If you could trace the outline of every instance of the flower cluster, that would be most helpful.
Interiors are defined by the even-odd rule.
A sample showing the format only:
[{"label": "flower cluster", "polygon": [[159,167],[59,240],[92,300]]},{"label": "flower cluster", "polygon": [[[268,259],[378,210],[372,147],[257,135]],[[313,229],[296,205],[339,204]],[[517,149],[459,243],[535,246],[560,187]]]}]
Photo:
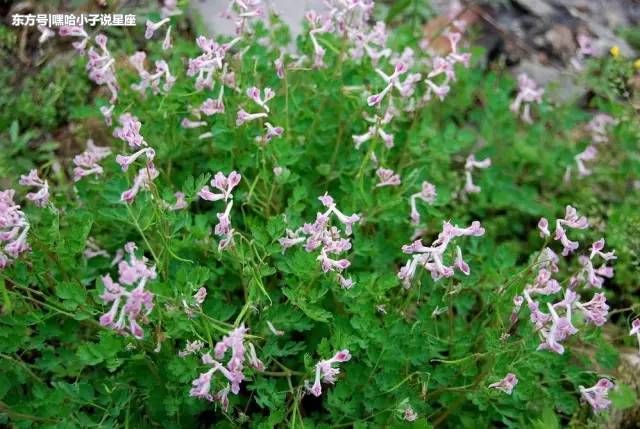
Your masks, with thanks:
[{"label": "flower cluster", "polygon": [[406,78],[404,82],[400,80],[401,76],[405,74],[408,70],[408,65],[403,62],[398,62],[394,68],[394,72],[390,75],[385,74],[381,69],[377,68],[375,70],[382,78],[385,81],[386,85],[384,89],[378,93],[372,95],[367,98],[367,104],[370,106],[375,106],[379,105],[385,97],[394,87],[397,89],[401,96],[405,97],[409,96],[413,92],[415,84],[420,80],[420,74],[411,74]]},{"label": "flower cluster", "polygon": [[227,65],[224,61],[227,52],[236,44],[240,42],[241,38],[236,38],[227,43],[220,44],[203,36],[196,37],[196,43],[203,53],[196,58],[190,58],[188,64],[187,75],[191,77],[196,76],[195,88],[199,91],[203,90],[207,88],[213,90],[214,86],[214,74],[219,70],[221,82],[230,86],[234,86],[235,78],[233,73],[227,71]]},{"label": "flower cluster", "polygon": [[187,343],[184,350],[178,352],[178,356],[183,358],[196,353],[205,347],[205,343],[199,340],[194,340],[196,341],[187,341]]},{"label": "flower cluster", "polygon": [[333,23],[330,17],[317,14],[315,11],[311,10],[305,14],[305,17],[309,23],[311,28],[309,32],[309,36],[312,42],[314,49],[314,55],[313,68],[321,68],[326,67],[324,60],[325,50],[318,42],[315,35],[331,32],[333,29]]},{"label": "flower cluster", "polygon": [[160,175],[153,163],[155,155],[155,151],[149,147],[140,132],[142,124],[136,117],[128,113],[124,113],[119,118],[120,127],[115,128],[113,135],[118,138],[128,143],[129,147],[135,149],[142,148],[129,156],[123,155],[117,155],[116,160],[123,170],[127,171],[130,165],[134,163],[140,157],[145,156],[146,160],[146,165],[139,169],[132,186],[121,194],[121,201],[128,203],[134,202],[133,201],[141,189],[149,189],[150,184]]},{"label": "flower cluster", "polygon": [[[114,329],[118,332],[124,334],[128,332],[138,339],[143,338],[144,332],[139,323],[139,318],[146,322],[146,318],[153,309],[154,294],[145,289],[147,282],[156,278],[155,266],[149,266],[147,258],[143,256],[138,258],[135,254],[136,244],[129,242],[124,247],[124,255],[118,264],[119,278],[119,283],[114,282],[109,274],[102,277],[105,289],[100,298],[106,303],[111,303],[111,309],[100,317],[100,325]],[[136,285],[132,290],[127,290],[126,286]]]},{"label": "flower cluster", "polygon": [[462,191],[467,194],[475,193],[479,193],[482,189],[474,183],[472,173],[476,169],[486,169],[491,166],[491,159],[487,158],[481,161],[477,161],[474,154],[470,154],[465,163],[465,185]]},{"label": "flower cluster", "polygon": [[217,172],[214,177],[210,182],[211,186],[219,191],[220,193],[212,192],[208,185],[204,187],[197,194],[203,199],[209,201],[219,201],[223,200],[226,204],[225,212],[217,213],[218,222],[214,230],[215,234],[221,238],[218,247],[219,250],[223,250],[233,244],[233,235],[234,231],[231,225],[230,216],[230,212],[233,205],[233,198],[232,191],[239,183],[241,179],[241,175],[233,170],[227,177],[221,172]]},{"label": "flower cluster", "polygon": [[401,184],[401,180],[400,176],[390,169],[383,168],[379,168],[376,170],[376,174],[380,182],[376,184],[376,187],[393,186],[398,186]]},{"label": "flower cluster", "polygon": [[597,113],[591,120],[587,125],[587,129],[591,135],[592,142],[596,144],[599,143],[607,143],[609,140],[609,134],[607,130],[607,126],[611,126],[616,124],[616,120],[609,115],[602,113]]},{"label": "flower cluster", "polygon": [[579,387],[582,397],[592,408],[595,412],[599,412],[605,410],[610,406],[611,402],[608,398],[608,391],[613,388],[614,384],[608,379],[602,378],[594,386],[587,388],[581,386]]},{"label": "flower cluster", "polygon": [[[606,322],[609,308],[603,293],[596,293],[588,302],[581,302],[576,290],[582,284],[588,287],[601,288],[605,277],[613,277],[613,268],[605,266],[607,261],[616,259],[614,252],[603,252],[605,241],[601,239],[592,244],[590,257],[580,255],[578,259],[582,268],[570,278],[562,300],[554,303],[547,302],[548,313],[541,310],[541,303],[534,299],[535,295],[553,295],[563,291],[560,283],[551,276],[559,271],[559,257],[548,247],[539,255],[537,263],[539,270],[533,285],[527,285],[522,295],[527,302],[530,312],[530,318],[542,340],[539,349],[552,351],[559,354],[564,353],[563,341],[579,331],[572,324],[572,310],[581,312],[586,322],[600,327]],[[584,216],[580,216],[573,207],[567,205],[565,217],[556,221],[555,239],[560,240],[563,247],[563,256],[567,256],[578,248],[579,243],[568,239],[564,227],[584,229],[588,227],[588,221]],[[538,227],[543,237],[549,237],[548,220],[541,218]],[[513,300],[515,304],[514,315],[518,313],[523,300],[520,295]],[[602,258],[605,262],[600,268],[594,269],[592,262],[596,257]]]},{"label": "flower cluster", "polygon": [[[597,113],[585,127],[591,136],[591,143],[581,152],[577,154],[574,158],[576,165],[577,172],[579,177],[584,177],[589,175],[593,172],[587,167],[586,163],[595,160],[598,156],[598,146],[607,143],[609,140],[607,129],[608,126],[615,124],[615,120],[611,116],[601,113]],[[568,166],[564,178],[567,183],[571,179],[572,168]]]},{"label": "flower cluster", "polygon": [[103,169],[99,162],[100,162],[111,154],[111,150],[109,148],[97,146],[94,143],[90,138],[86,143],[87,149],[82,153],[74,157],[73,162],[75,166],[73,173],[73,178],[76,183],[84,177],[91,175],[100,175],[103,173]]},{"label": "flower cluster", "polygon": [[[606,265],[607,262],[617,259],[615,255],[615,251],[606,252],[602,252],[605,245],[605,239],[600,239],[592,244],[591,251],[589,256],[581,255],[578,260],[582,268],[577,274],[571,277],[570,284],[573,288],[581,283],[586,286],[601,289],[605,278],[612,278],[614,274],[613,268]],[[596,256],[605,262],[597,268],[593,267],[593,262]]]},{"label": "flower cluster", "polygon": [[134,163],[136,160],[142,156],[145,156],[148,164],[152,162],[155,156],[155,150],[149,147],[145,147],[132,154],[128,156],[118,154],[116,157],[116,162],[119,164],[123,171],[127,171],[130,165]]},{"label": "flower cluster", "polygon": [[387,33],[385,23],[379,20],[367,33],[366,29],[361,29],[354,27],[347,29],[350,40],[352,40],[354,45],[350,50],[350,55],[352,59],[357,60],[363,57],[365,53],[372,61],[375,65],[381,58],[389,57],[392,51],[386,47],[387,43]]},{"label": "flower cluster", "polygon": [[402,417],[405,421],[412,422],[418,419],[418,415],[413,409],[411,406],[407,406],[404,410],[402,414]]},{"label": "flower cluster", "polygon": [[80,39],[75,41],[71,45],[80,53],[84,53],[87,45],[90,39],[89,35],[86,32],[81,26],[61,26],[58,34],[62,37],[73,37]]},{"label": "flower cluster", "polygon": [[390,123],[393,118],[390,108],[381,119],[377,115],[373,117],[365,116],[366,121],[372,124],[365,133],[358,135],[354,135],[352,136],[356,149],[359,149],[362,144],[372,139],[377,135],[381,138],[387,148],[391,149],[394,145],[394,138],[393,134],[387,133],[382,127]]},{"label": "flower cluster", "polygon": [[420,214],[417,209],[416,202],[417,200],[421,200],[427,204],[432,205],[435,201],[437,197],[437,193],[436,189],[434,185],[427,181],[423,181],[420,192],[415,193],[409,197],[410,205],[410,217],[412,225],[416,225],[420,223]]},{"label": "flower cluster", "polygon": [[338,352],[331,358],[327,360],[320,360],[315,366],[315,379],[312,386],[308,380],[305,381],[305,386],[309,393],[317,397],[319,397],[322,393],[321,383],[334,384],[337,376],[340,372],[339,368],[332,366],[335,364],[349,361],[351,357],[350,351],[346,349]]},{"label": "flower cluster", "polygon": [[518,379],[514,373],[508,373],[503,379],[497,382],[493,383],[488,386],[490,388],[494,388],[500,390],[509,395],[511,395],[514,388],[518,384]]},{"label": "flower cluster", "polygon": [[[438,56],[433,59],[432,68],[425,81],[427,85],[427,91],[425,95],[425,100],[428,101],[431,97],[432,93],[442,101],[450,91],[449,83],[455,80],[455,64],[460,63],[469,68],[470,53],[461,53],[458,49],[458,45],[461,39],[461,33],[447,31],[446,36],[448,38],[451,48],[451,52],[445,57]],[[444,79],[438,85],[432,80],[439,75],[444,75]]]},{"label": "flower cluster", "polygon": [[[151,73],[146,70],[145,65],[146,54],[142,51],[139,51],[129,57],[129,62],[136,70],[141,80],[139,83],[132,84],[131,88],[144,95],[147,89],[151,88],[153,94],[164,93],[168,92],[173,86],[176,80],[176,78],[170,72],[167,62],[163,60],[159,60],[155,61],[155,72]],[[164,78],[164,84],[161,83]]]},{"label": "flower cluster", "polygon": [[[275,93],[272,89],[268,87],[261,91],[258,87],[250,87],[246,93],[248,97],[260,107],[264,111],[255,113],[249,113],[242,108],[237,111],[236,125],[240,126],[248,122],[260,119],[267,118],[270,111],[268,106],[268,102],[275,97]],[[284,129],[278,126],[274,126],[268,122],[265,122],[266,131],[265,135],[256,137],[256,141],[265,144],[269,142],[275,137],[280,137],[284,133]]]},{"label": "flower cluster", "polygon": [[115,60],[107,48],[108,38],[102,34],[97,34],[94,39],[96,44],[100,49],[100,51],[95,50],[94,47],[90,47],[87,54],[88,56],[87,68],[89,78],[97,84],[107,86],[111,94],[110,104],[114,104],[118,96],[118,86],[115,74]]},{"label": "flower cluster", "polygon": [[234,21],[236,33],[239,35],[249,31],[250,28],[248,24],[252,19],[260,18],[265,16],[265,10],[263,5],[262,7],[262,0],[230,0],[227,10],[222,13],[222,16],[226,18]]},{"label": "flower cluster", "polygon": [[471,236],[478,237],[484,235],[485,231],[479,221],[473,221],[469,227],[465,228],[461,228],[448,222],[443,222],[443,229],[431,246],[432,247],[425,247],[420,239],[408,245],[404,245],[401,250],[405,253],[414,255],[408,261],[400,270],[397,277],[402,281],[404,287],[409,288],[414,277],[418,266],[422,266],[431,273],[431,277],[436,281],[444,277],[450,277],[454,275],[454,268],[460,271],[466,275],[470,274],[470,268],[463,259],[460,247],[456,245],[456,256],[452,267],[444,264],[444,255],[449,245],[454,238],[466,236]]},{"label": "flower cluster", "polygon": [[132,203],[135,199],[139,191],[143,189],[149,189],[151,183],[159,176],[159,173],[152,162],[148,162],[147,165],[139,169],[134,179],[132,186],[121,194],[121,201],[122,201],[128,204]]},{"label": "flower cluster", "polygon": [[188,203],[186,200],[186,195],[182,192],[176,192],[175,191],[174,196],[176,199],[176,203],[172,204],[167,203],[166,207],[167,207],[169,211],[176,211],[184,209],[188,207]]},{"label": "flower cluster", "polygon": [[[263,371],[265,367],[263,363],[257,358],[253,345],[249,343],[245,348],[245,337],[248,329],[241,325],[222,338],[214,347],[214,353],[215,359],[208,353],[202,356],[202,364],[211,365],[212,368],[205,372],[200,374],[198,378],[193,381],[190,396],[212,401],[218,401],[225,411],[228,407],[228,395],[230,391],[236,395],[239,393],[241,384],[245,378],[243,373],[245,357],[245,354],[248,354],[250,366],[259,371]],[[217,372],[221,373],[227,381],[227,385],[213,395],[211,392],[213,375]],[[228,350],[231,350],[231,355],[226,365],[219,362],[225,355]]]},{"label": "flower cluster", "polygon": [[344,226],[346,236],[350,236],[352,232],[352,226],[361,220],[360,215],[354,214],[347,216],[338,209],[332,197],[326,194],[318,198],[327,210],[317,213],[315,222],[306,224],[294,231],[287,229],[286,236],[278,240],[284,250],[295,245],[304,243],[304,250],[310,253],[320,248],[320,253],[317,258],[320,263],[323,272],[336,272],[338,281],[343,288],[351,288],[354,284],[352,280],[343,276],[341,272],[350,266],[350,261],[346,259],[332,259],[331,254],[338,255],[351,249],[350,239],[342,237],[340,229],[330,224],[332,213]]},{"label": "flower cluster", "polygon": [[40,178],[39,177],[36,169],[31,169],[28,175],[21,175],[19,182],[20,185],[38,188],[38,192],[31,192],[26,195],[26,198],[33,202],[37,207],[45,207],[49,200],[49,186],[47,181]]},{"label": "flower cluster", "polygon": [[196,293],[194,294],[189,302],[185,299],[182,299],[183,309],[185,313],[189,318],[193,318],[196,311],[201,309],[201,307],[205,300],[207,296],[207,289],[204,287],[200,287]]},{"label": "flower cluster", "polygon": [[0,191],[0,270],[9,265],[23,253],[28,251],[30,248],[27,242],[27,236],[30,226],[24,213],[20,210],[20,206],[14,202],[15,191],[11,189]]},{"label": "flower cluster", "polygon": [[132,148],[137,148],[143,146],[147,146],[147,144],[140,132],[142,125],[138,118],[128,113],[120,115],[119,120],[120,127],[115,128],[113,135],[118,138],[124,141]]},{"label": "flower cluster", "polygon": [[541,103],[544,92],[544,88],[538,88],[536,82],[534,81],[525,74],[519,74],[518,81],[519,91],[514,101],[510,106],[511,111],[519,115],[522,120],[527,123],[532,123],[531,112],[531,103]]},{"label": "flower cluster", "polygon": [[[567,237],[565,228],[580,229],[585,229],[589,226],[587,218],[579,215],[574,207],[567,205],[565,211],[565,217],[556,220],[556,227],[554,237],[555,240],[559,240],[563,247],[562,255],[566,256],[572,253],[579,247],[579,243],[571,240]],[[548,222],[546,218],[541,218],[538,224],[539,231],[543,237],[548,237],[550,234],[548,227]]]},{"label": "flower cluster", "polygon": [[[147,20],[145,26],[145,39],[150,39],[154,36],[155,32],[159,30],[159,29],[170,21],[169,17],[165,17],[158,22],[157,23],[150,20]],[[168,30],[169,31],[170,30],[170,26]]]}]

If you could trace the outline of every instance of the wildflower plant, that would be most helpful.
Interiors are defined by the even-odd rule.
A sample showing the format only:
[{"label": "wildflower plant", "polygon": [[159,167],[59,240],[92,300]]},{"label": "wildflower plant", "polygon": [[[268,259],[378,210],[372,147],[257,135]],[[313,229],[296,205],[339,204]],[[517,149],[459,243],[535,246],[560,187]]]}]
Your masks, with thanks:
[{"label": "wildflower plant", "polygon": [[[611,409],[622,410],[635,397],[617,372],[619,350],[636,349],[640,334],[637,299],[637,213],[640,164],[636,155],[639,129],[629,105],[598,91],[587,108],[547,103],[544,89],[528,77],[512,78],[485,68],[459,8],[454,8],[438,36],[427,36],[407,18],[401,2],[387,15],[370,0],[332,0],[305,16],[302,34],[292,41],[284,22],[261,0],[231,0],[223,15],[234,22],[234,35],[198,34],[183,12],[183,2],[167,0],[156,10],[141,12],[139,26],[125,30],[89,27],[33,28],[42,50],[67,50],[79,66],[72,69],[76,86],[91,85],[66,115],[64,130],[40,129],[53,118],[16,117],[6,124],[8,148],[0,153],[0,331],[5,371],[0,376],[0,423],[20,427],[241,427],[404,427],[561,427],[573,422],[605,423]],[[587,79],[603,78],[594,71],[613,66],[591,57],[586,39],[575,54]]]}]

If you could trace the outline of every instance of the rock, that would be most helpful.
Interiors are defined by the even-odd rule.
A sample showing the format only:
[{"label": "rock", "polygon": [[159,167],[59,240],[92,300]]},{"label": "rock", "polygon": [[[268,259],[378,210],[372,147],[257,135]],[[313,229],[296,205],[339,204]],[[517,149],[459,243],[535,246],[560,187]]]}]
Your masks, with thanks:
[{"label": "rock", "polygon": [[546,32],[545,37],[552,49],[553,53],[566,62],[576,54],[577,47],[572,30],[567,26],[560,24],[555,24]]},{"label": "rock", "polygon": [[543,18],[549,17],[553,15],[555,11],[555,8],[547,2],[543,0],[514,0],[518,5],[524,9],[537,16]]}]

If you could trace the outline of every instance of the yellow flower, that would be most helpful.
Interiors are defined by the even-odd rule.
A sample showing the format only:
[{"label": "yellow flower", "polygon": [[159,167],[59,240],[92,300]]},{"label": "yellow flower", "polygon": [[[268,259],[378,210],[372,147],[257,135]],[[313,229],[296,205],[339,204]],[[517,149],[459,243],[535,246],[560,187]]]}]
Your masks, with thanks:
[{"label": "yellow flower", "polygon": [[634,61],[633,65],[635,69],[640,71],[640,58]]},{"label": "yellow flower", "polygon": [[614,45],[615,46],[612,46],[610,50],[610,54],[615,58],[618,58],[620,55],[620,49],[618,46]]}]

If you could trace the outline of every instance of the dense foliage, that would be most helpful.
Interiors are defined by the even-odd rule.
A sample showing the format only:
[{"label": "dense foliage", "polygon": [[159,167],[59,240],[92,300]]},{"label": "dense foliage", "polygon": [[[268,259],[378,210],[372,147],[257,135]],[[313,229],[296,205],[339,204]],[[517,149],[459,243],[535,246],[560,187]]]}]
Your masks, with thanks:
[{"label": "dense foliage", "polygon": [[[619,346],[635,346],[629,332],[636,312],[640,191],[639,126],[628,81],[636,74],[630,61],[617,55],[583,61],[582,80],[592,89],[585,106],[549,104],[537,84],[523,76],[517,83],[497,64],[481,67],[482,49],[473,48],[462,23],[453,19],[437,36],[445,49],[426,39],[414,23],[390,29],[372,23],[367,0],[309,15],[292,55],[288,31],[274,15],[265,22],[253,20],[257,1],[235,1],[229,11],[239,24],[240,38],[197,39],[180,34],[186,20],[169,6],[148,16],[149,24],[126,35],[118,29],[62,28],[43,42],[74,50],[73,67],[50,64],[22,82],[18,96],[2,89],[0,176],[0,289],[2,301],[0,320],[0,421],[19,427],[396,427],[585,427],[606,421],[608,406],[623,410],[635,401],[633,390],[615,379]],[[8,85],[16,78],[1,70],[0,79]]]}]

